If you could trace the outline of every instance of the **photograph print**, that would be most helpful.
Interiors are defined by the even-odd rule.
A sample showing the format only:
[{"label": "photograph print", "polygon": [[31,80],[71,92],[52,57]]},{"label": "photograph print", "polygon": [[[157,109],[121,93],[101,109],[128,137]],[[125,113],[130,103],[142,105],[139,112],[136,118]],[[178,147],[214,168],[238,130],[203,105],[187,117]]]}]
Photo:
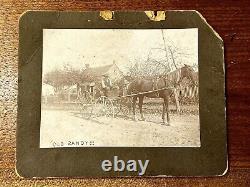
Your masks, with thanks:
[{"label": "photograph print", "polygon": [[43,29],[43,54],[42,77],[41,110],[40,137],[40,148],[79,147],[200,147],[199,97],[198,62],[198,28],[188,29]]}]

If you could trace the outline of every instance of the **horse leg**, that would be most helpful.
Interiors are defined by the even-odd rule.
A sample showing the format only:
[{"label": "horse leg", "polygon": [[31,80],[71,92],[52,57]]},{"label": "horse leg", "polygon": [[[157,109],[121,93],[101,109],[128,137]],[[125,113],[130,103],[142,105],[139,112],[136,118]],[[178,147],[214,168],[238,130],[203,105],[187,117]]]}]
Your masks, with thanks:
[{"label": "horse leg", "polygon": [[163,125],[165,125],[165,116],[166,110],[166,106],[165,102],[166,102],[164,97],[163,108],[162,115]]},{"label": "horse leg", "polygon": [[[164,98],[163,111],[162,117],[163,121],[163,124],[166,125],[170,125],[169,110],[169,98],[165,97],[167,98]],[[165,112],[167,115],[167,124],[165,121]]]},{"label": "horse leg", "polygon": [[145,121],[145,119],[143,115],[142,110],[143,100],[144,96],[140,96],[139,99],[139,105],[138,103],[141,117],[142,122],[143,121]]},{"label": "horse leg", "polygon": [[137,97],[133,97],[132,105],[133,113],[133,120],[136,121],[135,109]]},{"label": "horse leg", "polygon": [[170,125],[170,121],[169,112],[169,99],[167,96],[165,104],[166,108],[167,120],[167,125]]},{"label": "horse leg", "polygon": [[174,89],[174,94],[176,106],[177,115],[178,114],[180,113],[180,104],[178,94],[176,89]]}]

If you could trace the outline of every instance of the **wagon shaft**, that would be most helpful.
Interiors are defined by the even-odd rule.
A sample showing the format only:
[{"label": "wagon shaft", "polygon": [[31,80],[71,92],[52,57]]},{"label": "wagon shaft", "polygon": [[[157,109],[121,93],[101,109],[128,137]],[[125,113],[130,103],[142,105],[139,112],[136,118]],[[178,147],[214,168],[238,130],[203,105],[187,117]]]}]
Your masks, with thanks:
[{"label": "wagon shaft", "polygon": [[140,95],[152,93],[164,90],[170,89],[174,89],[174,87],[164,87],[166,88],[157,89],[145,92],[140,92],[135,94],[131,94],[122,96],[120,97],[128,97],[139,96]]}]

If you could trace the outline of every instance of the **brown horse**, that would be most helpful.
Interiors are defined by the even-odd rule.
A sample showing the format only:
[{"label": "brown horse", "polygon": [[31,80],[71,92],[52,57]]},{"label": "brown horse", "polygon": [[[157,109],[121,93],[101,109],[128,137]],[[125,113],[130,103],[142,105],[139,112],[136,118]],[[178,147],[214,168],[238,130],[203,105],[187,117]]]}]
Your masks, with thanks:
[{"label": "brown horse", "polygon": [[[187,65],[184,65],[183,67],[167,74],[156,79],[152,79],[138,78],[130,83],[128,86],[128,91],[126,92],[130,95],[134,95],[132,96],[133,102],[132,100],[133,112],[133,118],[135,121],[135,107],[137,99],[138,97],[139,99],[139,107],[141,118],[142,120],[146,120],[145,119],[143,115],[142,110],[143,101],[144,97],[155,98],[162,98],[163,100],[163,109],[162,116],[163,124],[170,125],[169,110],[169,98],[173,91],[180,83],[185,77],[194,82],[194,71],[192,67]],[[165,121],[165,114],[167,114],[167,124]],[[156,90],[158,91],[153,91]],[[145,93],[148,92],[150,93]]]}]

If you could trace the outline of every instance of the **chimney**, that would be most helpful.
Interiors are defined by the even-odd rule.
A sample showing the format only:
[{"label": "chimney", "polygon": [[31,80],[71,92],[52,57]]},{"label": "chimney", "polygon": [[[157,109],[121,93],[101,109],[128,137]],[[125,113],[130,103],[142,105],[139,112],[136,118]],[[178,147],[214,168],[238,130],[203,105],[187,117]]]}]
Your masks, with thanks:
[{"label": "chimney", "polygon": [[89,70],[90,66],[89,64],[85,64],[87,70],[88,68]]}]

